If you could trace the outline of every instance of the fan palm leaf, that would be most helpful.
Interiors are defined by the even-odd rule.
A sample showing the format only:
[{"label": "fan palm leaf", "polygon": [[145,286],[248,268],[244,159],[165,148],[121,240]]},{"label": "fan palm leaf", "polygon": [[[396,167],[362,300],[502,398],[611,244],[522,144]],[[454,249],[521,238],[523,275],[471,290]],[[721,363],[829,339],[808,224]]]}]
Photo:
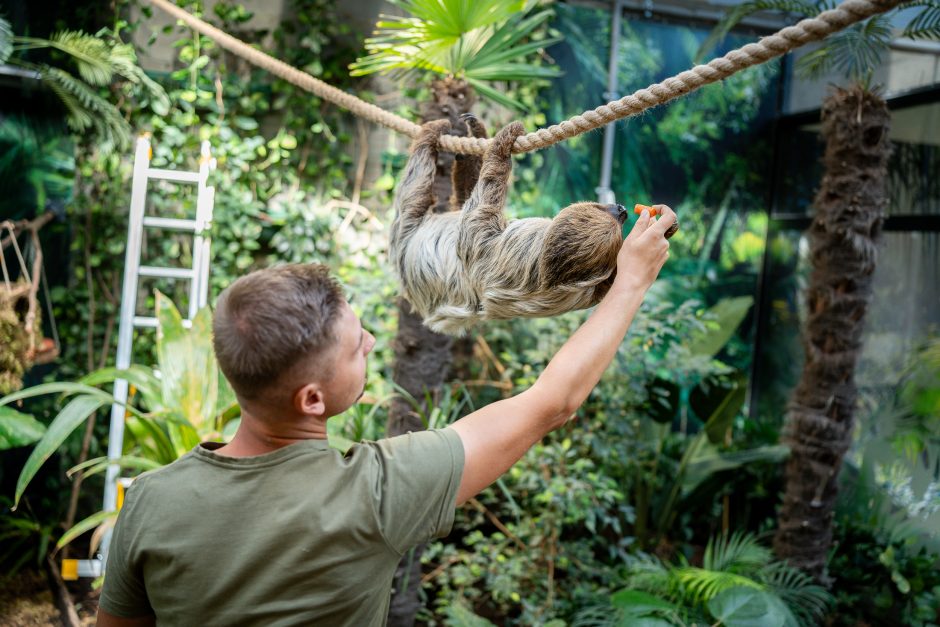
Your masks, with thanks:
[{"label": "fan palm leaf", "polygon": [[365,42],[369,54],[350,66],[352,76],[358,76],[375,73],[388,73],[402,80],[422,71],[466,80],[479,94],[508,107],[521,107],[518,102],[502,94],[491,86],[491,82],[553,77],[559,75],[556,69],[526,63],[521,60],[558,41],[554,38],[526,41],[551,15],[551,11],[541,11],[528,15],[524,12],[531,3],[520,0],[401,0],[394,3],[410,15],[402,17],[391,17],[379,22],[376,35]]}]

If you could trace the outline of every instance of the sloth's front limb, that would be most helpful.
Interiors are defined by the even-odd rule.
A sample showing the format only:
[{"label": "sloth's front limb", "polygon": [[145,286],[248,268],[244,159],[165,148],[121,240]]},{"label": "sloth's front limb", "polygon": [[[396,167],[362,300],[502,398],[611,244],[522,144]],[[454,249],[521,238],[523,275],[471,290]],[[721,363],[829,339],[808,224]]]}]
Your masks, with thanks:
[{"label": "sloth's front limb", "polygon": [[512,168],[511,149],[516,138],[524,133],[524,126],[519,122],[514,122],[502,129],[493,139],[484,156],[479,179],[469,199],[464,206],[460,217],[457,254],[464,264],[472,273],[477,270],[482,258],[492,251],[494,241],[506,227],[504,211]]},{"label": "sloth's front limb", "polygon": [[424,124],[420,133],[413,143],[411,156],[402,175],[397,191],[395,205],[397,218],[399,222],[400,236],[404,236],[409,231],[418,225],[434,202],[433,185],[436,170],[439,144],[441,135],[450,128],[450,122],[446,120],[436,120]]},{"label": "sloth's front limb", "polygon": [[[468,199],[478,180],[483,159],[477,155],[457,153],[455,159],[452,174],[452,195],[450,201],[450,210],[460,210]],[[466,113],[459,116],[467,127],[468,135],[475,138],[486,138],[488,134],[485,125],[473,113]]]}]

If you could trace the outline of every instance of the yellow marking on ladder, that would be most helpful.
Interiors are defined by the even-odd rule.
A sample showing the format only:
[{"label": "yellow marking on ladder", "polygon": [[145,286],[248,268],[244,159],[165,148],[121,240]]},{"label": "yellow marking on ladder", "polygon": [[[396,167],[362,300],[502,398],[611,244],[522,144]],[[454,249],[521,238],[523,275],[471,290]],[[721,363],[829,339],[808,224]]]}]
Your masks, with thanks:
[{"label": "yellow marking on ladder", "polygon": [[61,575],[63,580],[70,581],[78,580],[78,560],[74,559],[63,559],[61,566]]}]

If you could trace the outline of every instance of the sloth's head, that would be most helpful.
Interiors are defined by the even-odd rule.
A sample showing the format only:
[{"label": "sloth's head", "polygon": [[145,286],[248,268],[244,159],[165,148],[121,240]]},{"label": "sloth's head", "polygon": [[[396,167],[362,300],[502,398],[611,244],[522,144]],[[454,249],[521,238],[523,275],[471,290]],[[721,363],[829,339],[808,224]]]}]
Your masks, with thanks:
[{"label": "sloth's head", "polygon": [[616,266],[616,261],[622,242],[622,227],[627,217],[627,210],[621,205],[590,202],[581,202],[570,205],[561,211],[553,220],[546,239],[542,260],[542,275],[547,286],[585,282],[594,282],[610,277]]}]

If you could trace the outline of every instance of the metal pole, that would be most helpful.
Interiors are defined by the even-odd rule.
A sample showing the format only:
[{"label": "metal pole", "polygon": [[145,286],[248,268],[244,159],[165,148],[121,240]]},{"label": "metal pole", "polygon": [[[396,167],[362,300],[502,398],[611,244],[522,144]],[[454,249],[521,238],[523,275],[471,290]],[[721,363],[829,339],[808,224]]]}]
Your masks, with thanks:
[{"label": "metal pole", "polygon": [[[604,100],[611,101],[621,98],[618,92],[617,70],[619,51],[619,45],[622,11],[623,13],[622,0],[613,0],[612,5],[610,53],[609,58],[607,91],[604,95]],[[610,186],[613,155],[615,140],[615,126],[613,122],[605,126],[601,168],[599,185],[595,190],[598,196],[598,202],[602,203],[611,204],[615,202],[615,195]]]}]

